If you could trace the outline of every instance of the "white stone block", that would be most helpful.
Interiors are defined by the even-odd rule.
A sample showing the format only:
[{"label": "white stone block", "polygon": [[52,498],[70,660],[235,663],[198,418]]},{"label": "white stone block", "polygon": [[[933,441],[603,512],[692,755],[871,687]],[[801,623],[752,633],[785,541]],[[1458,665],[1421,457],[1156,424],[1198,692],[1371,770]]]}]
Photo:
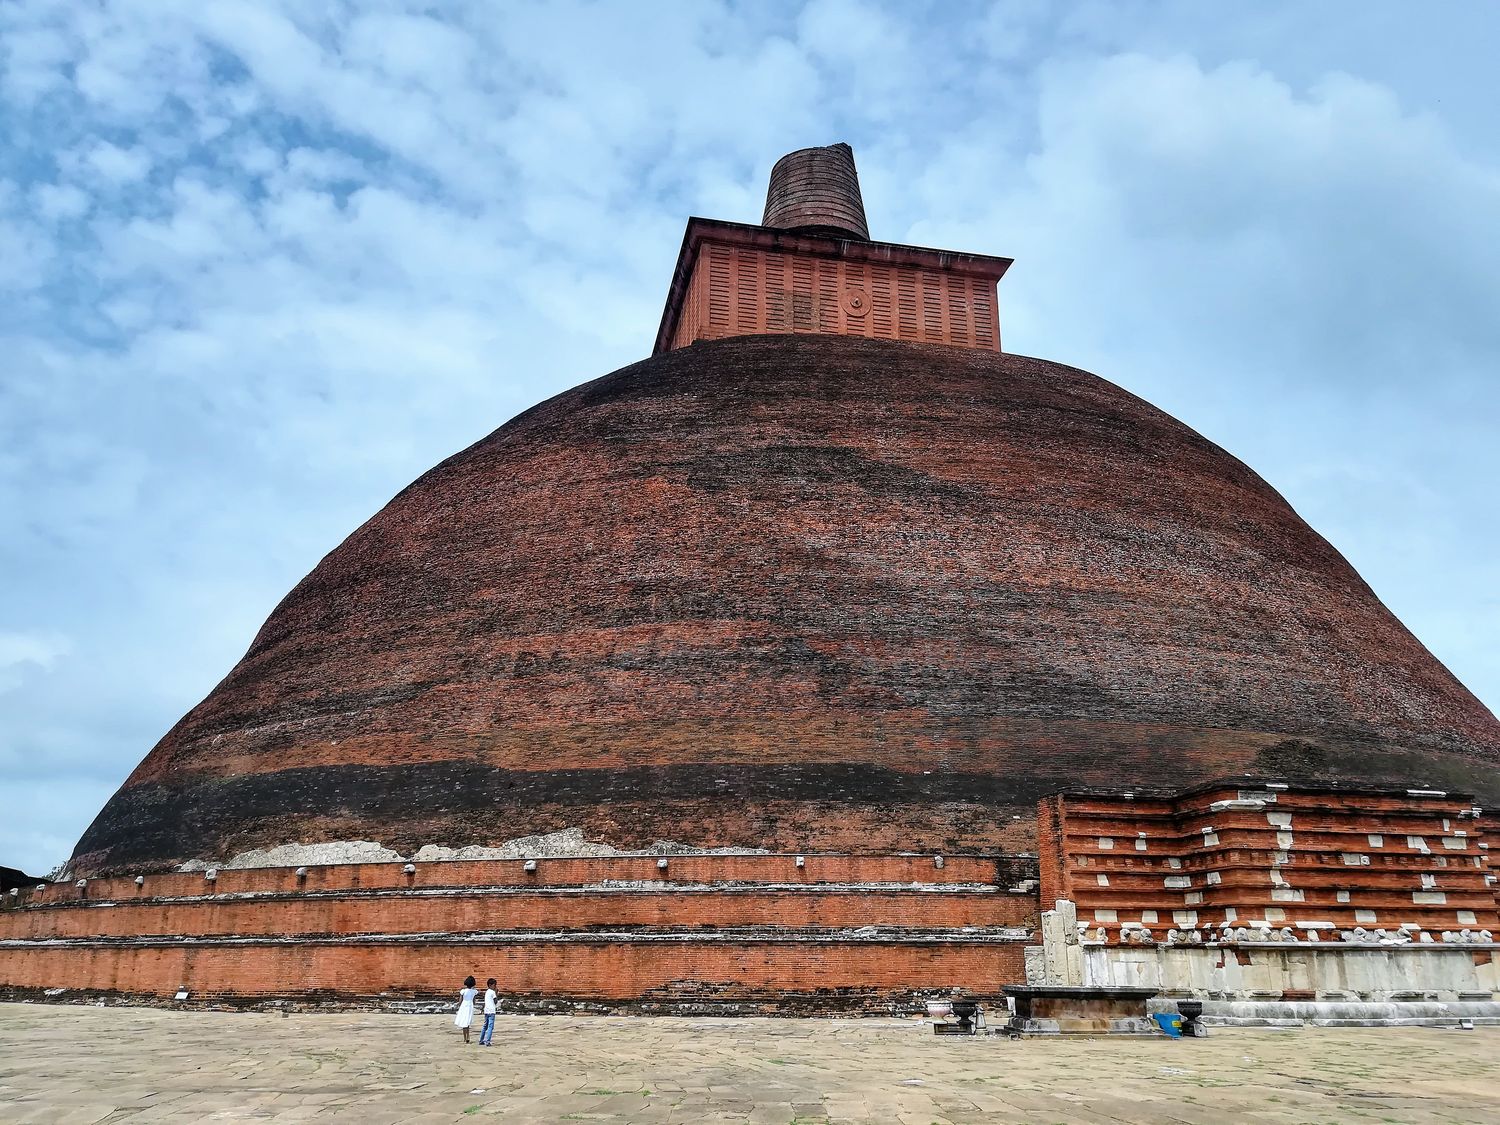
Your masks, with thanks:
[{"label": "white stone block", "polygon": [[1271,898],[1277,902],[1304,902],[1304,891],[1287,886],[1272,887]]},{"label": "white stone block", "polygon": [[1210,871],[1206,873],[1206,883],[1210,885],[1217,885],[1221,883],[1221,876],[1219,872],[1215,871]]},{"label": "white stone block", "polygon": [[1351,901],[1350,896],[1350,892],[1341,890],[1336,892],[1336,901],[1339,903],[1348,903]]},{"label": "white stone block", "polygon": [[1097,842],[1100,850],[1112,850],[1114,847],[1114,840],[1110,837],[1099,837]]},{"label": "white stone block", "polygon": [[1438,891],[1413,891],[1412,897],[1413,904],[1432,905],[1446,904],[1446,893]]},{"label": "white stone block", "polygon": [[1443,847],[1448,850],[1459,851],[1467,850],[1467,838],[1462,836],[1443,836],[1442,841]]},{"label": "white stone block", "polygon": [[1096,909],[1093,913],[1095,922],[1106,922],[1113,923],[1118,921],[1118,915],[1116,910],[1112,909]]},{"label": "white stone block", "polygon": [[1367,838],[1369,846],[1377,848],[1383,847],[1384,836],[1380,834],[1368,834]]},{"label": "white stone block", "polygon": [[1158,912],[1154,910],[1143,910],[1141,914],[1141,921],[1144,923],[1154,924],[1159,921]]},{"label": "white stone block", "polygon": [[1191,876],[1166,876],[1163,881],[1166,888],[1171,889],[1183,889],[1191,886]]},{"label": "white stone block", "polygon": [[1096,875],[1096,880],[1098,885],[1104,887],[1108,887],[1110,884],[1108,876],[1101,873]]},{"label": "white stone block", "polygon": [[1355,909],[1355,922],[1363,924],[1374,924],[1377,920],[1377,915],[1375,911],[1363,909]]},{"label": "white stone block", "polygon": [[1476,925],[1477,921],[1475,913],[1471,911],[1461,910],[1456,912],[1456,918],[1459,924],[1464,925]]}]

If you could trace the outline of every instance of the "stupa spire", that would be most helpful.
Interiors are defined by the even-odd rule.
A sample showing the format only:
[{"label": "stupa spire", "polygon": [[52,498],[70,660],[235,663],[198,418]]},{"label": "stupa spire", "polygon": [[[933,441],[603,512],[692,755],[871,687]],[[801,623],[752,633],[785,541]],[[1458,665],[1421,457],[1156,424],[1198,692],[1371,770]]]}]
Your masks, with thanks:
[{"label": "stupa spire", "polygon": [[763,222],[764,227],[863,240],[870,238],[852,149],[844,142],[829,146],[805,148],[783,156],[772,168]]},{"label": "stupa spire", "polygon": [[790,152],[773,165],[762,225],[696,218],[689,219],[652,354],[733,336],[783,333],[856,336],[1000,351],[996,285],[1011,259],[870,240],[852,149],[845,143]]}]

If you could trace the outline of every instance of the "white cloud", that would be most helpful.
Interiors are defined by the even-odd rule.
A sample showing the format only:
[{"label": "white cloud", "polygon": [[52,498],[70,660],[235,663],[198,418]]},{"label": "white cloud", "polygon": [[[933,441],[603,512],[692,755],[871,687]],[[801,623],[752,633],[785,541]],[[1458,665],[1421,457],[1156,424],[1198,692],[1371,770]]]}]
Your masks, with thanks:
[{"label": "white cloud", "polygon": [[71,184],[44,183],[36,186],[33,192],[37,213],[44,220],[55,222],[76,219],[86,214],[90,206],[89,195]]},{"label": "white cloud", "polygon": [[6,631],[0,630],[0,693],[10,691],[19,686],[28,671],[47,670],[69,651],[69,644],[64,638],[54,635]]},{"label": "white cloud", "polygon": [[84,158],[89,167],[105,180],[115,183],[131,183],[143,179],[150,171],[152,159],[141,147],[124,148],[108,142],[100,142],[85,154]]}]

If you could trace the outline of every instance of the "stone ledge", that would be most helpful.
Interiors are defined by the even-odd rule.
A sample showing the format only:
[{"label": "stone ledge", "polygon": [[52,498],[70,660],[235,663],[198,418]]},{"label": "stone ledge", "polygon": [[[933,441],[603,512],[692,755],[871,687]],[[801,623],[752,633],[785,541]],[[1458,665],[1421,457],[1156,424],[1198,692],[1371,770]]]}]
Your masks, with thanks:
[{"label": "stone ledge", "polygon": [[383,945],[438,945],[558,943],[606,945],[632,943],[875,944],[1007,944],[1034,941],[1034,932],[1023,928],[923,929],[872,927],[838,930],[773,928],[745,928],[704,930],[626,929],[602,931],[475,931],[463,933],[444,932],[233,936],[207,935],[21,939],[0,939],[0,950],[147,948],[174,948],[190,946]]},{"label": "stone ledge", "polygon": [[89,899],[85,897],[22,905],[10,909],[33,911],[176,904],[329,900],[394,897],[398,898],[529,895],[576,896],[676,894],[866,894],[870,892],[930,895],[1007,895],[1034,900],[1034,894],[1012,891],[990,884],[966,883],[755,883],[693,884],[643,881],[639,883],[616,883],[547,885],[501,884],[467,886],[342,888],[327,890],[240,891],[197,895],[142,895],[136,898]]}]

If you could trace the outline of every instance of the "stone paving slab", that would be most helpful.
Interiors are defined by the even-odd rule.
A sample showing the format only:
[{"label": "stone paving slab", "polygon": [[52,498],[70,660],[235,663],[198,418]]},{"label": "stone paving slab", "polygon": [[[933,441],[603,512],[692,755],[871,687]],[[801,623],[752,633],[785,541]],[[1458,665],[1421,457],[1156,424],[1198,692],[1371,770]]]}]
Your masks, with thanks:
[{"label": "stone paving slab", "polygon": [[837,1125],[858,1122],[964,1125],[973,1122],[1202,1125],[1290,1122],[1500,1122],[1500,1029],[1308,1029],[1290,1032],[1217,1029],[1209,1039],[1027,1040],[937,1038],[924,1021],[501,1016],[492,1049],[464,1045],[447,1017],[377,1013],[277,1014],[0,1004],[0,1122],[95,1123],[222,1122],[552,1122],[735,1123],[742,1125]]}]

